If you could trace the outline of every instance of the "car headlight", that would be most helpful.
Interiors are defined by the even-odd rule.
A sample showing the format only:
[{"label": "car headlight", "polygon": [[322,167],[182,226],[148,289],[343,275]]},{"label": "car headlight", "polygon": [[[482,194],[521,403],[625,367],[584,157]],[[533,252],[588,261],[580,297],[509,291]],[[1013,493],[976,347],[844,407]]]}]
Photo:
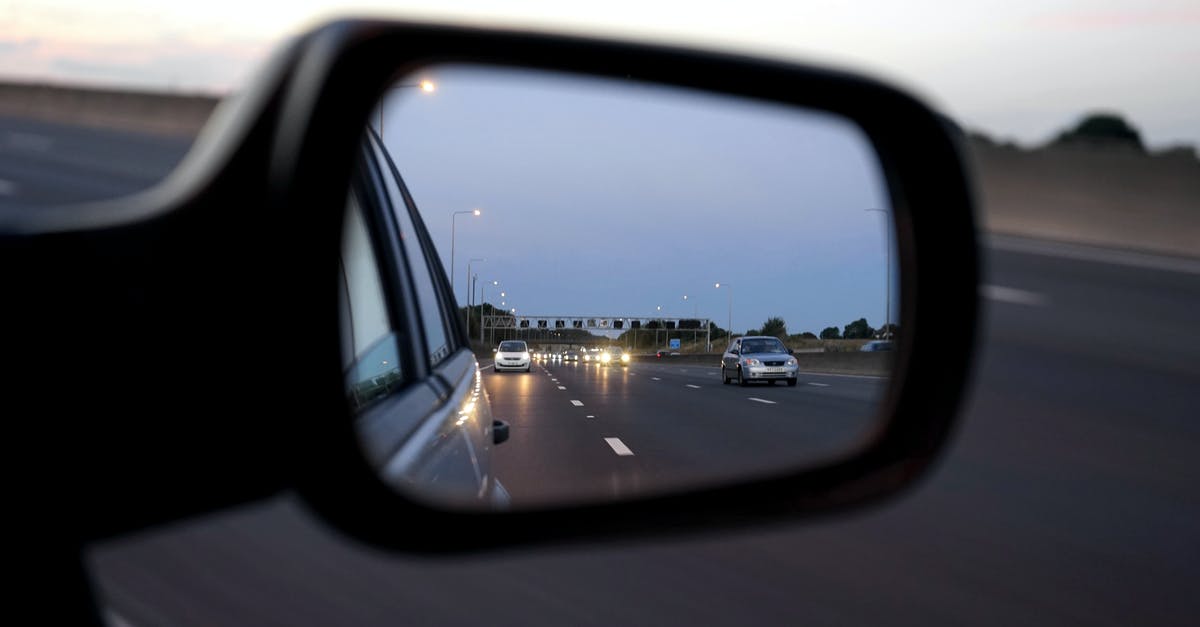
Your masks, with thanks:
[{"label": "car headlight", "polygon": [[743,365],[750,366],[760,366],[763,364],[760,360],[752,358],[747,358],[742,360]]},{"label": "car headlight", "polygon": [[630,360],[630,355],[628,354],[622,354],[621,359],[621,360],[625,362],[629,362]]},{"label": "car headlight", "polygon": [[530,353],[526,352],[521,353],[521,358],[524,360],[529,360],[530,358]]},{"label": "car headlight", "polygon": [[787,362],[786,366],[797,366],[798,364],[797,360],[793,358],[789,358]]},{"label": "car headlight", "polygon": [[611,360],[611,356],[608,354],[602,354],[600,358],[602,362],[608,362]]}]

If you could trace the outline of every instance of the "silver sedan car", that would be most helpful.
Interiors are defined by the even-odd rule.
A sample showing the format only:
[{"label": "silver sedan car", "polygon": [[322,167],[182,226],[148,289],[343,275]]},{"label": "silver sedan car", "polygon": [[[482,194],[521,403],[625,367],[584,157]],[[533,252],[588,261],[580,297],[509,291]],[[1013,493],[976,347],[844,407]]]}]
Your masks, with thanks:
[{"label": "silver sedan car", "polygon": [[786,380],[789,386],[797,386],[798,364],[788,348],[778,338],[771,336],[747,336],[733,340],[722,356],[722,383],[727,384],[734,380],[744,386],[753,381],[763,381],[773,384],[777,380]]}]

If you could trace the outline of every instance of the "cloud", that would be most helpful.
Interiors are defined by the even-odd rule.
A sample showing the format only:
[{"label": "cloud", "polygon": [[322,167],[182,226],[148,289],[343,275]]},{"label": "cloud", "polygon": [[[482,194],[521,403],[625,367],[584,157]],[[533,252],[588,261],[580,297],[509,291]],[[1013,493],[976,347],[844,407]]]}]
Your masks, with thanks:
[{"label": "cloud", "polygon": [[1057,31],[1087,31],[1120,29],[1170,27],[1194,27],[1200,24],[1200,9],[1190,8],[1152,9],[1093,11],[1066,11],[1039,15],[1029,19],[1029,25],[1036,28]]}]

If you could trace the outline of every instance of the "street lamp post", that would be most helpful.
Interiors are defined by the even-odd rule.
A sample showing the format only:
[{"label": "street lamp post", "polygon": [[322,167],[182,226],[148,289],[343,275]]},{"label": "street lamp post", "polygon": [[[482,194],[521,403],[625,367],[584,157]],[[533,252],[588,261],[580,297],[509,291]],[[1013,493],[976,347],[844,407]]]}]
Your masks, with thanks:
[{"label": "street lamp post", "polygon": [[455,253],[456,218],[460,214],[472,214],[476,216],[482,215],[480,209],[474,209],[472,210],[456,211],[452,213],[452,237],[451,260],[451,264],[450,273],[452,293],[454,289],[455,265],[454,261]]},{"label": "street lamp post", "polygon": [[727,283],[715,282],[715,288],[719,289],[723,286],[727,288],[728,298],[727,339],[731,339],[733,334],[732,327],[732,286]]},{"label": "street lamp post", "polygon": [[884,337],[886,340],[890,333],[890,307],[891,303],[890,292],[892,274],[891,267],[890,241],[891,237],[890,228],[888,228],[888,219],[889,213],[886,209],[872,208],[868,208],[863,211],[877,211],[883,214],[885,218],[884,236],[885,240],[886,271],[885,280],[885,292],[886,296],[885,307],[885,314]]},{"label": "street lamp post", "polygon": [[[486,281],[481,285],[480,296],[480,340],[481,344],[484,343],[484,314],[485,294],[487,282]],[[498,281],[496,280],[491,281],[493,286],[498,286]]]},{"label": "street lamp post", "polygon": [[474,262],[485,262],[487,258],[472,258],[468,260],[467,277],[468,296],[466,305],[469,307],[473,304],[474,286],[472,281],[472,277],[475,276],[471,271],[471,267]]},{"label": "street lamp post", "polygon": [[[698,324],[699,321],[698,316],[698,304],[693,301],[694,309],[694,318]],[[693,350],[698,339],[698,330],[694,330],[693,337]],[[686,303],[689,299],[688,295],[683,295],[682,300]]]},{"label": "street lamp post", "polygon": [[661,305],[656,306],[656,312],[658,319],[656,320],[654,345],[657,351],[660,347],[658,337],[658,333],[659,327],[664,326],[661,315],[662,307]]}]

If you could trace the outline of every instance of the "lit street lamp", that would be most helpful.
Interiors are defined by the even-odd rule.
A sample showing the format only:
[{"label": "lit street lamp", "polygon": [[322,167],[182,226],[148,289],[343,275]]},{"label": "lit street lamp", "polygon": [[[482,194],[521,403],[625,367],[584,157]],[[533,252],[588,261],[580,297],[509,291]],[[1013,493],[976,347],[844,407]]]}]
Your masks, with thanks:
[{"label": "lit street lamp", "polygon": [[732,288],[731,284],[718,282],[713,286],[718,289],[724,286],[728,292],[728,302],[727,335],[728,338],[732,338],[733,331],[732,328]]},{"label": "lit street lamp", "polygon": [[457,215],[464,214],[471,214],[475,216],[481,215],[481,211],[477,209],[472,210],[456,211],[452,213],[452,242],[451,265],[450,271],[452,294],[454,286],[455,265],[454,261],[455,251],[455,234],[456,225],[455,223]]},{"label": "lit street lamp", "polygon": [[[436,89],[436,84],[429,80],[423,80],[417,83],[403,83],[392,86],[393,89],[406,88],[419,88],[426,93],[433,93]],[[383,112],[384,104],[381,100],[379,115],[379,133],[381,140],[383,136]]]}]

